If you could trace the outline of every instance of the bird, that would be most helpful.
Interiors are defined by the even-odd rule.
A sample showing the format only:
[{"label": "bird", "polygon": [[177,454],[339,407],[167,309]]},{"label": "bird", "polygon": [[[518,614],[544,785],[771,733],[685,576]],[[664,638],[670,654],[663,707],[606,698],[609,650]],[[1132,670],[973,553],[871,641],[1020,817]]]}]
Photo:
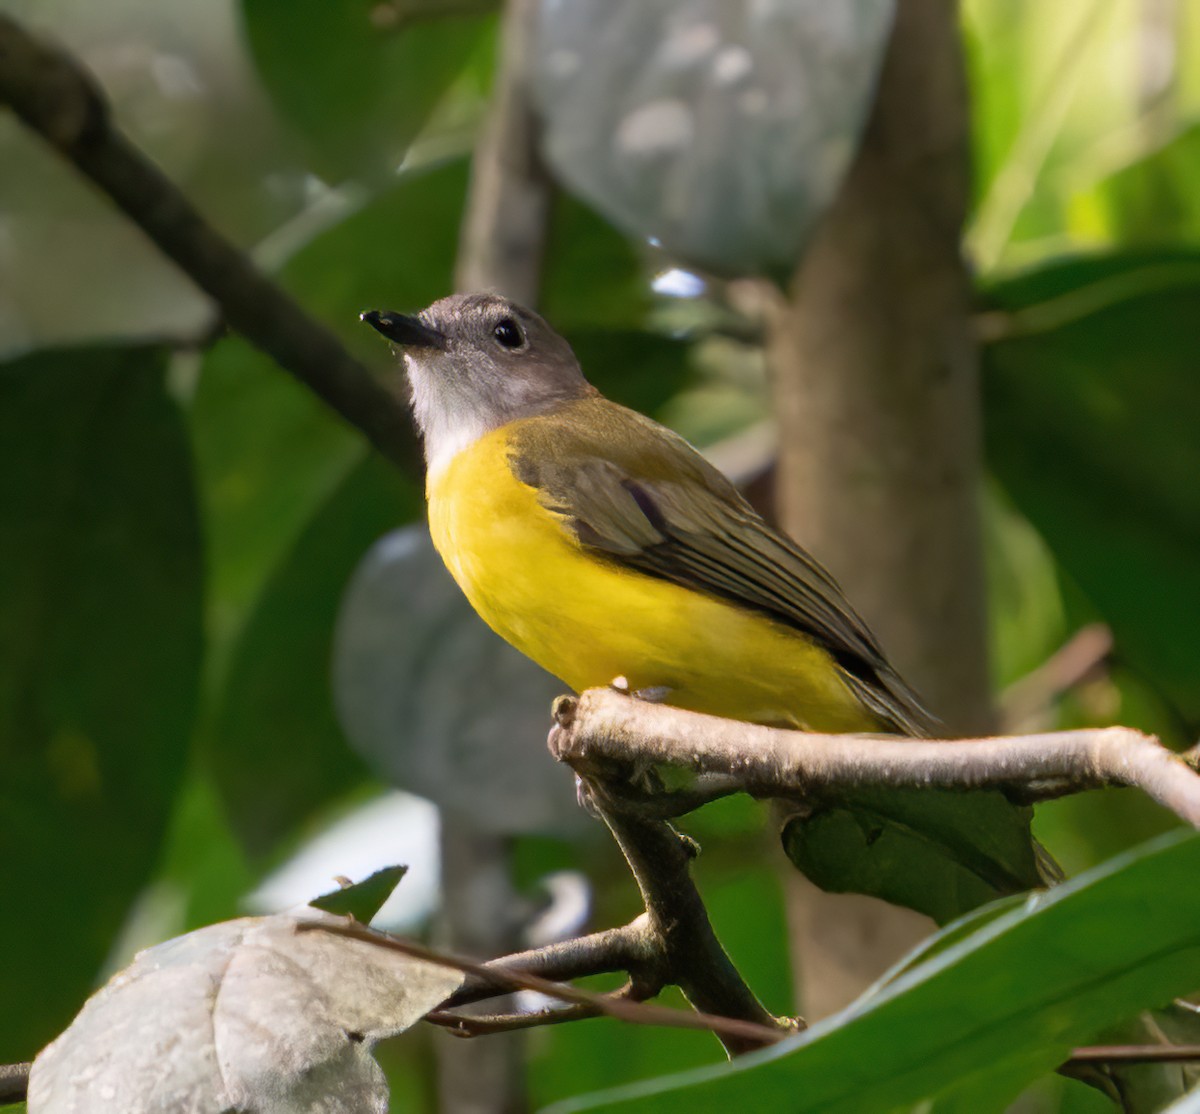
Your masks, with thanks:
[{"label": "bird", "polygon": [[721,472],[679,434],[605,397],[588,382],[568,342],[535,312],[495,293],[466,293],[441,299],[415,315],[373,310],[361,317],[391,342],[408,372],[413,413],[425,447],[429,528],[436,550],[474,608],[493,630],[576,692],[614,682],[671,705],[737,720],[821,732],[882,732],[921,737],[933,720],[830,574],[794,540],[764,520]]}]

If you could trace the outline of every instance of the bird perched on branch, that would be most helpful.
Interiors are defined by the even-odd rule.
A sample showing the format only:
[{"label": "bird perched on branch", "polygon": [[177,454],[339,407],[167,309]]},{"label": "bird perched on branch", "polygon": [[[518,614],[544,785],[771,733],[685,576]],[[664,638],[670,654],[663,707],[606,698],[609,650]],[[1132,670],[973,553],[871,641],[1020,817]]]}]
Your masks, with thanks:
[{"label": "bird perched on branch", "polygon": [[497,633],[576,691],[626,678],[629,686],[685,708],[742,720],[829,732],[876,731],[922,734],[928,717],[834,581],[798,544],[763,521],[726,478],[678,435],[604,397],[587,382],[569,345],[537,314],[495,294],[469,294],[445,298],[415,316],[373,310],[362,317],[400,349],[411,382],[413,410],[425,444],[430,531],[441,557],[477,612]]}]

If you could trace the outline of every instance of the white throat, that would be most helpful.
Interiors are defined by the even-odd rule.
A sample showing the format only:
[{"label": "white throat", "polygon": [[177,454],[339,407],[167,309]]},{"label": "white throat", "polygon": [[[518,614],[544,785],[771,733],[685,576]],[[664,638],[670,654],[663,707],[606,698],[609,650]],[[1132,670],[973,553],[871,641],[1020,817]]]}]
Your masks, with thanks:
[{"label": "white throat", "polygon": [[444,395],[430,387],[426,372],[414,365],[414,361],[406,355],[411,386],[413,412],[423,436],[427,468],[427,482],[432,482],[442,474],[457,455],[494,428],[494,420],[467,405],[448,407]]}]

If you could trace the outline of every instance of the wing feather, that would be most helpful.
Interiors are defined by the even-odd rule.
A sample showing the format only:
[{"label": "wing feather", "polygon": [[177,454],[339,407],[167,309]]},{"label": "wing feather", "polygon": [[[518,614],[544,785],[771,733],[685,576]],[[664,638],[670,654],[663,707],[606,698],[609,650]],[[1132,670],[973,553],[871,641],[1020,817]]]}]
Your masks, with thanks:
[{"label": "wing feather", "polygon": [[686,442],[646,419],[600,397],[570,404],[591,409],[587,422],[565,413],[522,423],[512,440],[512,464],[519,479],[537,489],[544,506],[561,516],[583,545],[633,569],[718,596],[766,615],[805,634],[829,653],[860,701],[885,727],[906,734],[925,734],[931,718],[888,662],[874,637],[852,608],[831,576],[794,541],[771,528],[745,501],[733,486]]}]

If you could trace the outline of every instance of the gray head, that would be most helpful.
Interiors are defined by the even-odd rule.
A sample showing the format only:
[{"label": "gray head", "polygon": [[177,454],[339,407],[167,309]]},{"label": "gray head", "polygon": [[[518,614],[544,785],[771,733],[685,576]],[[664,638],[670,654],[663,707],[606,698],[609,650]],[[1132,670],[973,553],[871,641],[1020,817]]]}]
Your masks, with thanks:
[{"label": "gray head", "polygon": [[570,346],[539,315],[496,294],[455,295],[442,299],[413,317],[389,312],[369,311],[361,318],[393,342],[402,355],[411,382],[414,416],[423,436],[429,472],[434,475],[461,450],[486,433],[516,419],[542,413],[568,401],[596,393],[585,380]]}]

